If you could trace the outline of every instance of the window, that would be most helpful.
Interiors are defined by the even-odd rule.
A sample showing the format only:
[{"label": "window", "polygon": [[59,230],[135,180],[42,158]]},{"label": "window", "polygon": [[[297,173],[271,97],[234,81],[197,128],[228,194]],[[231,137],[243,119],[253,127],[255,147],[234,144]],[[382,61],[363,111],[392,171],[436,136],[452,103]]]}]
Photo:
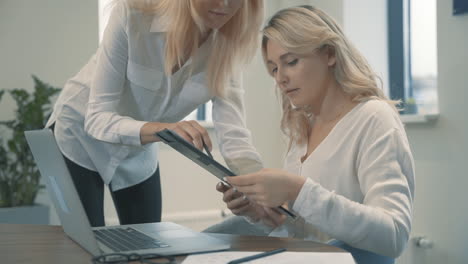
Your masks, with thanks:
[{"label": "window", "polygon": [[[103,33],[108,21],[111,7],[112,6],[108,4],[113,0],[99,0],[98,5],[99,13],[98,11],[99,17],[99,41],[103,40],[102,39]],[[201,105],[186,117],[185,116],[184,120],[192,120],[205,121],[211,123],[212,121],[212,114],[211,116],[212,105],[211,101],[207,103],[202,105]]]},{"label": "window", "polygon": [[434,114],[438,113],[437,79],[437,49],[436,0],[387,0],[388,6],[389,71],[390,86],[389,84],[390,94],[391,99],[399,99],[403,101],[405,107],[404,114]]},{"label": "window", "polygon": [[204,121],[208,123],[211,123],[212,121],[212,102],[210,101],[206,103],[199,106],[199,107],[186,117],[185,116],[184,120],[193,120]]}]

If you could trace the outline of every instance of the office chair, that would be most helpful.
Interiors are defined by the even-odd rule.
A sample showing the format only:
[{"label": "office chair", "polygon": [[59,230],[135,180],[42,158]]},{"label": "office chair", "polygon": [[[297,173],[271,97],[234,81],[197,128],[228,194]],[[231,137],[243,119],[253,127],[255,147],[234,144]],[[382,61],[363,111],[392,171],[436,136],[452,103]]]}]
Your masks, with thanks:
[{"label": "office chair", "polygon": [[395,263],[395,259],[390,257],[379,255],[375,253],[361,249],[356,248],[352,247],[341,241],[337,240],[333,240],[327,243],[330,245],[335,246],[350,252],[357,264],[393,264]]},{"label": "office chair", "polygon": [[268,236],[268,232],[267,232],[258,225],[251,224],[246,221],[243,217],[237,216],[232,216],[225,219],[219,223],[209,227],[201,232],[214,233],[219,233],[230,234],[241,235],[264,236]]},{"label": "office chair", "polygon": [[[260,225],[253,225],[247,222],[243,217],[237,216],[232,216],[219,223],[207,228],[202,232],[213,233],[220,233],[242,235],[267,236],[271,230],[267,231],[260,227]],[[331,240],[328,244],[345,250],[351,253],[357,264],[394,264],[396,259],[376,254],[372,252],[352,247],[339,240]]]}]

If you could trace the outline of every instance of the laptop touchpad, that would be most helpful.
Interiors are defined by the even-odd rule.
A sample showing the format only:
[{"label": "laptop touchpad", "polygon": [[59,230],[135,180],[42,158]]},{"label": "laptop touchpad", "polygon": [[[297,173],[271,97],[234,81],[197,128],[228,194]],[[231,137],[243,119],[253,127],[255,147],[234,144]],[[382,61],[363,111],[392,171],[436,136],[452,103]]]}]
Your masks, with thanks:
[{"label": "laptop touchpad", "polygon": [[168,231],[163,231],[155,233],[158,237],[170,239],[181,238],[185,238],[196,237],[197,235],[196,233],[188,231],[182,230],[166,230]]}]

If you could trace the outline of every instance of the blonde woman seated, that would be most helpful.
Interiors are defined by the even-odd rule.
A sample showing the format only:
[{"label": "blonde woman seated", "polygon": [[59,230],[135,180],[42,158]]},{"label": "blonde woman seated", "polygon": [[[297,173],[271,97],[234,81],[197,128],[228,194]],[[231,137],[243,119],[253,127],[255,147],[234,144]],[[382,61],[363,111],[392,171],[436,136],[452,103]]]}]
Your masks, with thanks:
[{"label": "blonde woman seated", "polygon": [[[358,263],[393,263],[405,248],[410,234],[414,193],[414,162],[404,128],[399,118],[395,103],[386,98],[377,84],[377,77],[359,51],[354,48],[335,21],[319,9],[307,5],[281,10],[271,18],[264,30],[262,43],[263,55],[268,70],[278,85],[283,105],[282,129],[291,142],[285,161],[284,169],[264,169],[256,173],[226,178],[235,188],[217,187],[228,207],[237,215],[246,216],[254,221],[259,220],[276,228],[271,231],[270,236],[285,236],[325,242],[335,241],[335,244],[350,250]],[[295,222],[272,208],[286,204],[299,216]]]}]

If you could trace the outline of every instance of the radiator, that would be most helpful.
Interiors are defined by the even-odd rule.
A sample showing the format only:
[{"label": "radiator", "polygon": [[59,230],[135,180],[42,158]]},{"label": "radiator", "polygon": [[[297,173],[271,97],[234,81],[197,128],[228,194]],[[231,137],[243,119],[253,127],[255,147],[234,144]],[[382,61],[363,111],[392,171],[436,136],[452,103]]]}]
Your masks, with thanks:
[{"label": "radiator", "polygon": [[396,260],[395,264],[409,264],[432,263],[436,263],[430,261],[431,257],[431,249],[432,251],[435,243],[431,238],[424,235],[417,235],[411,237],[403,254]]}]

